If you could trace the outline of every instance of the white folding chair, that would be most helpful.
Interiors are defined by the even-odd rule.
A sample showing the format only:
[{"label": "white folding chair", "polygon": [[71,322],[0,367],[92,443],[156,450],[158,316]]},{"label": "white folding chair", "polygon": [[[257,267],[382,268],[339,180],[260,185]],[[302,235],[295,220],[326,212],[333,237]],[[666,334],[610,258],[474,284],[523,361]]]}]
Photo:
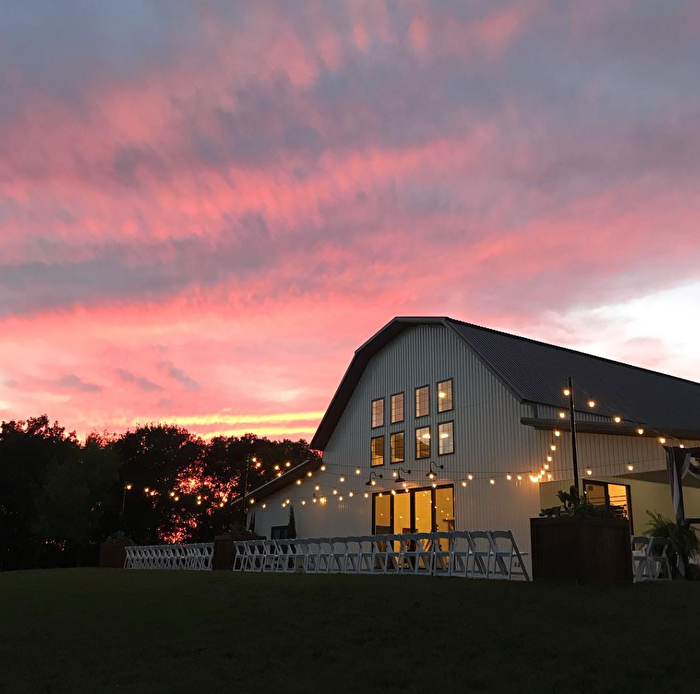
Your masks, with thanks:
[{"label": "white folding chair", "polygon": [[308,573],[319,573],[320,565],[320,556],[322,552],[322,544],[326,540],[323,538],[312,538],[306,540],[307,544],[306,571]]},{"label": "white folding chair", "polygon": [[124,569],[130,569],[133,567],[134,557],[134,546],[125,546],[125,558]]},{"label": "white folding chair", "polygon": [[374,573],[375,561],[375,550],[374,546],[375,536],[361,536],[355,539],[357,539],[359,545],[358,560],[358,569],[357,573]]},{"label": "white folding chair", "polygon": [[637,582],[647,580],[651,577],[651,566],[649,560],[649,553],[651,542],[651,538],[647,536],[633,536],[631,541],[634,581]]},{"label": "white folding chair", "polygon": [[453,563],[454,539],[454,532],[437,532],[432,534],[434,543],[431,573],[436,576],[450,576]]},{"label": "white folding chair", "polygon": [[359,573],[361,560],[360,560],[362,549],[362,538],[352,536],[345,538],[345,548],[346,548],[344,561],[342,569],[342,573],[347,573],[354,574]]},{"label": "white folding chair", "polygon": [[450,574],[451,576],[469,577],[473,571],[475,552],[475,548],[469,531],[456,531],[452,532],[453,538],[452,564]]},{"label": "white folding chair", "polygon": [[214,547],[214,543],[202,543],[201,553],[200,570],[213,570]]},{"label": "white folding chair", "polygon": [[387,535],[383,536],[382,544],[378,548],[379,550],[383,549],[383,553],[379,555],[382,573],[397,573],[401,572],[402,555],[404,548],[404,541],[405,535],[401,534],[395,534],[393,535]]},{"label": "white folding chair", "polygon": [[233,564],[232,571],[243,571],[245,559],[246,551],[245,541],[234,541],[234,547],[235,551]]},{"label": "white folding chair", "polygon": [[487,531],[469,531],[473,546],[473,558],[472,573],[470,577],[479,578],[490,578],[491,568],[492,544]]},{"label": "white folding chair", "polygon": [[493,577],[508,580],[512,580],[513,577],[521,577],[528,581],[530,580],[528,573],[523,560],[523,553],[520,553],[511,530],[505,531],[489,531],[488,535],[490,539],[493,559]]},{"label": "white folding chair", "polygon": [[401,573],[407,573],[415,575],[422,574],[429,574],[432,567],[432,558],[433,548],[432,535],[428,533],[412,533],[408,534],[402,534],[402,548],[400,566]]},{"label": "white folding chair", "polygon": [[669,546],[669,542],[668,538],[653,536],[650,541],[648,552],[648,564],[649,574],[652,580],[667,579],[672,579],[671,569],[667,552]]},{"label": "white folding chair", "polygon": [[343,573],[347,558],[347,546],[346,542],[347,538],[341,537],[330,538],[331,554],[329,560],[329,566],[328,571],[332,573]]},{"label": "white folding chair", "polygon": [[277,571],[277,565],[280,557],[278,548],[277,541],[273,539],[263,541],[263,548],[262,571],[265,572],[272,572]]}]

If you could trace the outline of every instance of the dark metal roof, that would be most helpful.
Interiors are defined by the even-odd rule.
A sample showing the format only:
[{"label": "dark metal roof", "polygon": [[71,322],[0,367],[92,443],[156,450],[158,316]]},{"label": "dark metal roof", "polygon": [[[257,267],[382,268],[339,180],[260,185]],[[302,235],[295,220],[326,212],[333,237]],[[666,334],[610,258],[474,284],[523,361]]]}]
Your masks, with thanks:
[{"label": "dark metal roof", "polygon": [[569,376],[573,377],[578,398],[577,409],[584,410],[589,395],[601,405],[596,410],[597,414],[612,415],[618,413],[627,421],[658,430],[673,430],[700,431],[700,384],[665,374],[494,330],[444,317],[396,317],[358,349],[325,414],[311,443],[313,449],[324,450],[370,358],[409,326],[441,324],[453,330],[520,401],[562,407],[567,405],[562,391]]},{"label": "dark metal roof", "polygon": [[457,321],[449,320],[454,329],[482,359],[486,365],[515,391],[523,401],[565,407],[566,401],[562,391],[568,377],[573,377],[577,400],[577,409],[586,410],[586,401],[590,395],[599,405],[594,412],[604,415],[618,414],[626,420],[662,430],[668,429],[700,431],[700,384],[687,380],[619,362]]}]

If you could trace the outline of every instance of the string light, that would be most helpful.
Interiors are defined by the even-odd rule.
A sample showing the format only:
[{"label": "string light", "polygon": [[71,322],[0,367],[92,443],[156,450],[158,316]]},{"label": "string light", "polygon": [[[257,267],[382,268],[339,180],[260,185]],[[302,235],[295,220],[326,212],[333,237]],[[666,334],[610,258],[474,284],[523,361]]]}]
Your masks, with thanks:
[{"label": "string light", "polygon": [[320,491],[320,485],[316,484],[318,485],[315,485],[315,489],[316,491]]},{"label": "string light", "polygon": [[341,496],[343,495],[339,496],[339,501],[343,501],[343,496]]},{"label": "string light", "polygon": [[307,473],[307,477],[312,477],[313,474],[312,471],[308,471]]},{"label": "string light", "polygon": [[302,500],[301,503],[302,505],[306,505],[306,500]]},{"label": "string light", "polygon": [[511,473],[507,473],[506,478],[508,481],[512,480],[512,476]]},{"label": "string light", "polygon": [[354,492],[352,491],[351,490],[348,494],[348,495],[350,498],[354,497]]},{"label": "string light", "polygon": [[552,444],[551,446],[550,444],[550,450],[555,451],[556,451],[556,445]]},{"label": "string light", "polygon": [[522,480],[522,475],[520,474],[517,475],[517,480],[520,481]]},{"label": "string light", "polygon": [[539,478],[536,476],[532,474],[531,473],[530,478],[531,482],[535,483],[539,482]]},{"label": "string light", "polygon": [[564,411],[560,411],[559,414],[559,418],[561,419],[565,419],[566,417],[566,413]]},{"label": "string light", "polygon": [[321,471],[325,471],[326,469],[326,465],[324,464],[325,465],[321,465],[320,469]]},{"label": "string light", "polygon": [[559,430],[554,430],[554,436],[556,437],[560,437],[561,435],[561,431]]},{"label": "string light", "polygon": [[616,415],[613,419],[615,423],[619,424],[620,423],[622,422],[622,418],[621,417]]},{"label": "string light", "polygon": [[266,509],[267,505],[266,503],[263,503],[262,506],[263,509]]},{"label": "string light", "polygon": [[468,480],[473,480],[473,473],[471,472],[469,472],[467,478],[468,476]]},{"label": "string light", "polygon": [[659,441],[661,444],[665,444],[667,441],[668,440],[664,437],[661,437],[660,436]]},{"label": "string light", "polygon": [[643,428],[640,428],[636,430],[639,435],[643,435],[644,434],[644,430]]},{"label": "string light", "polygon": [[570,395],[570,391],[569,388],[565,388],[563,391],[563,394],[568,397]]},{"label": "string light", "polygon": [[548,458],[546,458],[548,462],[552,462],[553,461],[553,457],[550,455],[548,456],[546,457]]},{"label": "string light", "polygon": [[543,466],[545,470],[549,470],[550,467],[549,463],[545,463],[544,466]]},{"label": "string light", "polygon": [[302,484],[302,480],[301,479],[297,479],[296,482],[297,485],[301,485]]},{"label": "string light", "polygon": [[369,498],[369,493],[365,492],[364,494],[364,498],[367,498],[365,499]]},{"label": "string light", "polygon": [[333,496],[338,494],[338,491],[335,487],[332,491]]},{"label": "string light", "polygon": [[489,482],[491,485],[495,485],[495,480],[492,478],[490,478]]},{"label": "string light", "polygon": [[463,488],[467,486],[467,484],[466,480],[462,480],[461,484]]},{"label": "string light", "polygon": [[634,465],[631,463],[630,462],[627,466],[627,468],[629,471],[633,471],[634,469]]},{"label": "string light", "polygon": [[125,486],[126,491],[127,490],[131,490],[133,486],[131,483],[127,483]]},{"label": "string light", "polygon": [[343,483],[344,481],[345,483],[345,477],[343,476],[341,476],[339,480],[339,482]]},{"label": "string light", "polygon": [[148,494],[150,490],[149,487],[145,487],[144,490],[145,493]]},{"label": "string light", "polygon": [[275,464],[273,469],[276,471],[280,470],[280,466],[277,464]]},{"label": "string light", "polygon": [[589,408],[595,408],[596,404],[595,400],[589,398],[588,403]]},{"label": "string light", "polygon": [[594,473],[593,472],[589,467],[586,471],[586,473],[589,477],[590,476]]},{"label": "string light", "polygon": [[291,467],[291,462],[287,461],[286,463],[285,461],[285,467],[287,467],[287,468]]},{"label": "string light", "polygon": [[356,468],[355,470],[355,474],[358,475],[362,474],[361,473],[361,469],[360,468]]}]

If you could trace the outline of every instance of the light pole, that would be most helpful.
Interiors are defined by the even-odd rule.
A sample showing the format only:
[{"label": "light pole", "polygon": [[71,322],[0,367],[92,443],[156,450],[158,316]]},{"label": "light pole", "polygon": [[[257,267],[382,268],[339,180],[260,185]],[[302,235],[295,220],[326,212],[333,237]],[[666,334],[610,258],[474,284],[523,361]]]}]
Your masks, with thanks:
[{"label": "light pole", "polygon": [[242,505],[243,521],[245,527],[246,515],[246,501],[248,481],[248,470],[251,462],[253,463],[257,463],[257,459],[255,455],[251,457],[247,457],[245,462],[244,473],[242,501]]},{"label": "light pole", "polygon": [[573,378],[569,376],[567,390],[568,390],[570,426],[572,450],[572,457],[574,484],[576,492],[576,497],[580,499],[579,484],[578,461],[577,449],[576,432],[575,405],[574,395]]},{"label": "light pole", "polygon": [[123,525],[125,509],[126,493],[131,490],[133,486],[131,483],[126,483],[123,488],[123,496],[120,515],[120,529],[123,530]]}]

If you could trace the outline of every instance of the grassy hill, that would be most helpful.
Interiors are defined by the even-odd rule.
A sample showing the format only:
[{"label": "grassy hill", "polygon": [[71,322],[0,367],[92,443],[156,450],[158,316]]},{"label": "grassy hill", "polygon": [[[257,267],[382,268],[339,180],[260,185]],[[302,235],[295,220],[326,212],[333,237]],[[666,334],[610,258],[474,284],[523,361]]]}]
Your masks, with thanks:
[{"label": "grassy hill", "polygon": [[156,693],[228,693],[261,692],[298,693],[385,692],[530,692],[538,694],[580,692],[688,692],[697,686],[700,662],[698,636],[700,585],[683,583],[629,586],[612,588],[547,586],[419,577],[275,575],[75,569],[0,574],[0,691],[4,694]]}]

